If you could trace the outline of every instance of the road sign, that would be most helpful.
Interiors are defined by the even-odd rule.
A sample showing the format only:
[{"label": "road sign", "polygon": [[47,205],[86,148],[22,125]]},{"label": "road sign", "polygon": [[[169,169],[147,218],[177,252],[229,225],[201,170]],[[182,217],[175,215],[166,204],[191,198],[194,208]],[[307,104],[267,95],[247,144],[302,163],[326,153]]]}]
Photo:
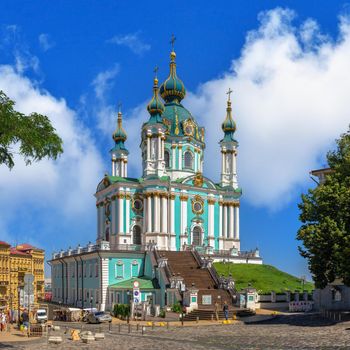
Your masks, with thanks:
[{"label": "road sign", "polygon": [[133,287],[134,289],[138,289],[139,287],[139,282],[138,281],[134,281],[133,283]]},{"label": "road sign", "polygon": [[27,284],[33,284],[34,280],[34,275],[27,273],[24,276],[24,283]]},{"label": "road sign", "polygon": [[139,304],[141,301],[141,294],[139,289],[134,288],[133,291],[133,301],[135,304]]}]

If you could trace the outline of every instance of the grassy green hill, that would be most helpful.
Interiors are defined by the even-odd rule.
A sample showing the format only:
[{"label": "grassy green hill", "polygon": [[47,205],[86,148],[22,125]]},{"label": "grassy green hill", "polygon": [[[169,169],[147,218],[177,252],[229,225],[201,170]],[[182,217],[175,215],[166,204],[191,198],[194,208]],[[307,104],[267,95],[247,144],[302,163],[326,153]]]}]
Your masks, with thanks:
[{"label": "grassy green hill", "polygon": [[[252,287],[263,293],[267,293],[271,291],[279,292],[283,292],[287,290],[293,291],[297,290],[302,291],[302,283],[300,279],[287,273],[283,272],[272,266],[268,265],[238,264],[228,263],[225,264],[221,262],[219,263],[213,263],[219,275],[228,276],[230,272],[236,284],[236,288],[238,291],[248,286],[249,282]],[[314,287],[313,283],[307,281],[304,285],[304,290],[311,291]]]}]

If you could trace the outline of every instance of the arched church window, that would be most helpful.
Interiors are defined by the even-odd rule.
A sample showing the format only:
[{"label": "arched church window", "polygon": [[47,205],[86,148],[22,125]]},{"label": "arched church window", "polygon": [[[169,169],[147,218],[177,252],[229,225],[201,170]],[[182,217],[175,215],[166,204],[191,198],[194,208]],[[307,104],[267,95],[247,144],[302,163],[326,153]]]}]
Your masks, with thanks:
[{"label": "arched church window", "polygon": [[135,225],[133,228],[133,244],[137,245],[141,245],[141,229],[139,225]]},{"label": "arched church window", "polygon": [[192,241],[192,245],[196,246],[200,246],[202,243],[202,231],[200,227],[199,226],[195,226],[193,229],[192,235],[193,237]]},{"label": "arched church window", "polygon": [[166,168],[169,168],[170,164],[170,155],[168,151],[166,151],[164,152],[164,156],[165,164]]},{"label": "arched church window", "polygon": [[190,151],[186,151],[184,154],[184,166],[185,168],[192,169],[193,167],[193,156],[191,152]]}]

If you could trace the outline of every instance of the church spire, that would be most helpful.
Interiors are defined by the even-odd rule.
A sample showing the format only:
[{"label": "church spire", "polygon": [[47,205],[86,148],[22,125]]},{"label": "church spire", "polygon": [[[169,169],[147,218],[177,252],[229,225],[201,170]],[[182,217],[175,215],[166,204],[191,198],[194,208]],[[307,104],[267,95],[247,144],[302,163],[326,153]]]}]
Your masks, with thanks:
[{"label": "church spire", "polygon": [[174,102],[179,104],[185,96],[186,92],[184,84],[181,79],[177,78],[176,67],[176,54],[174,50],[174,44],[176,39],[174,35],[172,35],[171,42],[172,50],[170,54],[170,73],[168,77],[165,81],[160,87],[160,96],[164,99],[166,103]]},{"label": "church spire", "polygon": [[228,97],[227,104],[226,113],[226,117],[223,123],[222,124],[222,131],[223,129],[225,135],[224,138],[225,141],[235,141],[234,136],[234,134],[236,130],[236,124],[233,119],[232,116],[232,112],[231,101],[230,96],[233,91],[229,88],[228,92],[227,93]]},{"label": "church spire", "polygon": [[237,148],[238,144],[234,137],[234,134],[236,130],[236,124],[232,117],[232,113],[231,100],[230,98],[232,91],[230,88],[227,93],[228,96],[226,112],[226,117],[222,125],[222,129],[224,132],[224,138],[220,142],[221,151],[222,155],[221,170],[221,186],[225,187],[228,186],[235,188],[238,188],[237,171]]},{"label": "church spire", "polygon": [[127,177],[127,160],[129,152],[126,148],[124,143],[127,139],[127,135],[122,125],[122,120],[121,103],[118,104],[118,109],[117,126],[115,130],[112,135],[113,139],[115,143],[114,147],[110,151],[112,158],[112,176]]},{"label": "church spire", "polygon": [[154,70],[155,75],[154,79],[153,92],[153,96],[151,100],[147,106],[147,109],[151,116],[149,120],[149,123],[161,123],[162,121],[162,115],[164,111],[164,106],[160,99],[159,100],[158,90],[159,92],[157,73],[159,68],[156,66]]}]

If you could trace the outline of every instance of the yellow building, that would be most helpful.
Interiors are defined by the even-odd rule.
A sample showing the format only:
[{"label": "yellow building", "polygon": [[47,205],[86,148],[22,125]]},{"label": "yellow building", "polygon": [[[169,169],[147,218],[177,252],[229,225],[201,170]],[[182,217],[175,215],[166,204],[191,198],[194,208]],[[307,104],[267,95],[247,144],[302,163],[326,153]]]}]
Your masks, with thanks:
[{"label": "yellow building", "polygon": [[23,288],[24,284],[24,275],[27,273],[34,275],[34,301],[36,305],[39,300],[44,298],[44,260],[45,254],[44,250],[32,246],[28,244],[23,244],[12,247],[7,243],[3,241],[0,241],[0,308],[9,310],[10,309],[15,311],[18,310],[18,300],[19,292],[18,287]]}]

